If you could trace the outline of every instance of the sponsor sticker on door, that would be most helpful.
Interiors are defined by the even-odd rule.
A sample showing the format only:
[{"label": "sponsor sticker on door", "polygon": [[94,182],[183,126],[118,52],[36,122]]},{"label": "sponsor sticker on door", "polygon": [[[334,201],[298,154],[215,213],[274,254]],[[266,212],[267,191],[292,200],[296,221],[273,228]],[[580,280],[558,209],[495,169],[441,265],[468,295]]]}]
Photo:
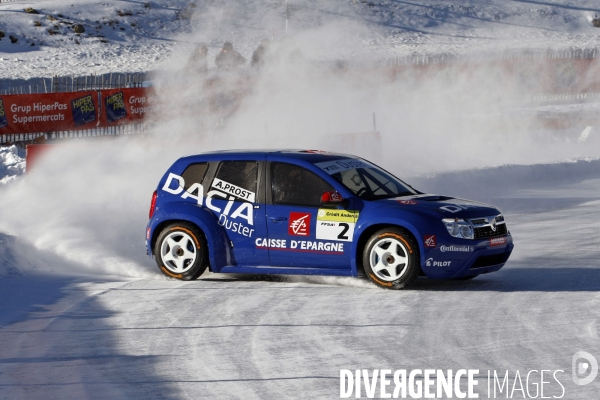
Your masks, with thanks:
[{"label": "sponsor sticker on door", "polygon": [[316,239],[326,240],[345,241],[351,242],[353,239],[353,235],[357,218],[358,220],[359,213],[355,211],[351,211],[331,209],[319,209],[317,214],[316,235]]},{"label": "sponsor sticker on door", "polygon": [[310,225],[311,215],[310,213],[296,212],[290,212],[289,218],[288,233],[289,235],[298,236],[310,236]]}]

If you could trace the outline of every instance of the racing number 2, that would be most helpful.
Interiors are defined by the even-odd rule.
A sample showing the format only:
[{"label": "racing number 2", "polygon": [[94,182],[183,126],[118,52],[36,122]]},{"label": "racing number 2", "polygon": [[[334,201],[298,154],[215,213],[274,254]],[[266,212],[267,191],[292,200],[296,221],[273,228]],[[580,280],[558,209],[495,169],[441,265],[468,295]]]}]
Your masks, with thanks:
[{"label": "racing number 2", "polygon": [[316,239],[325,240],[343,241],[350,242],[353,240],[354,229],[356,224],[351,221],[320,220],[317,220],[316,233]]},{"label": "racing number 2", "polygon": [[347,235],[345,234],[348,232],[349,228],[349,224],[347,223],[339,223],[339,226],[342,227],[342,231],[341,232],[338,236],[337,238],[341,240],[347,240],[349,239]]}]

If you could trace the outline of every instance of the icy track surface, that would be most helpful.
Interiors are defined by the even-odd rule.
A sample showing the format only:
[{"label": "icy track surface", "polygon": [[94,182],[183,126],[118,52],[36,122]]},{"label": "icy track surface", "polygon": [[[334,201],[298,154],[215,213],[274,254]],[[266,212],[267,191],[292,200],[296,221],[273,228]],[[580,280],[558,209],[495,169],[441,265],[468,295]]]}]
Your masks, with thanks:
[{"label": "icy track surface", "polygon": [[[489,371],[565,370],[557,376],[565,387],[565,399],[597,399],[600,380],[586,386],[576,386],[571,379],[571,360],[574,353],[583,350],[599,356],[600,284],[599,256],[600,176],[597,159],[574,164],[577,176],[559,175],[560,165],[498,168],[425,179],[419,183],[424,189],[441,188],[444,181],[470,179],[472,192],[463,189],[462,194],[477,198],[476,188],[491,178],[514,177],[514,183],[484,199],[503,206],[517,248],[503,271],[467,281],[431,281],[421,277],[409,291],[379,290],[363,280],[344,278],[266,278],[205,274],[200,280],[188,283],[157,279],[108,281],[5,271],[0,283],[0,398],[50,399],[211,398],[277,399],[282,398],[339,398],[339,369],[480,369],[480,398],[485,398],[485,374]],[[21,254],[29,254],[28,262],[35,263],[32,249],[18,248],[2,237],[3,260],[18,260]],[[560,396],[560,387],[550,386],[544,396]],[[526,181],[545,170],[544,177],[535,186]]]}]

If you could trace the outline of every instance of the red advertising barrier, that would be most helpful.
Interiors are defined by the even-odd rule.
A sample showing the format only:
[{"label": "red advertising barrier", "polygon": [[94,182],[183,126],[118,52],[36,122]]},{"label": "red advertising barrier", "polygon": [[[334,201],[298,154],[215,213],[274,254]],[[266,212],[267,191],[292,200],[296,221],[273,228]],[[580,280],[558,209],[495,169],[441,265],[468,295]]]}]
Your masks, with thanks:
[{"label": "red advertising barrier", "polygon": [[151,88],[123,88],[106,90],[94,91],[0,96],[0,134],[17,134],[51,132],[73,130],[82,130],[100,127],[107,127],[130,123],[143,120],[158,107],[157,97]]},{"label": "red advertising barrier", "polygon": [[0,96],[0,134],[12,134],[46,132],[65,130],[78,130],[94,128],[98,125],[98,96],[96,91],[39,94],[21,95],[8,95]]},{"label": "red advertising barrier", "polygon": [[26,172],[29,173],[32,169],[36,162],[38,158],[56,145],[52,144],[32,144],[26,146]]},{"label": "red advertising barrier", "polygon": [[156,110],[158,106],[157,98],[154,92],[151,88],[123,88],[119,89],[103,90],[100,92],[102,107],[100,118],[100,126],[104,127],[130,123],[136,121],[142,120],[150,113]]}]

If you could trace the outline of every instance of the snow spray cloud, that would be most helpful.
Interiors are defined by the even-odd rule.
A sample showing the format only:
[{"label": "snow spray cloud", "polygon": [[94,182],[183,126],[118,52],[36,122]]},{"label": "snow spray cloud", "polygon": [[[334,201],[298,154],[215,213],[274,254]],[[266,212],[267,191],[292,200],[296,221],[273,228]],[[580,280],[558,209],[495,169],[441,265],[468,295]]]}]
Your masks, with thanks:
[{"label": "snow spray cloud", "polygon": [[[547,130],[539,120],[540,112],[557,112],[558,108],[542,109],[526,101],[537,89],[527,84],[528,60],[517,66],[524,79],[507,79],[505,69],[498,65],[457,62],[451,64],[392,69],[373,66],[381,54],[372,51],[383,26],[369,18],[361,2],[319,2],[308,0],[264,2],[243,2],[231,0],[199,4],[191,20],[192,32],[180,38],[181,46],[174,54],[169,67],[155,78],[169,112],[162,115],[159,131],[170,131],[170,141],[178,136],[188,143],[198,143],[204,149],[259,148],[314,148],[355,153],[369,158],[404,177],[435,172],[510,164],[527,164],[598,155],[600,142],[588,134],[584,143],[576,139],[586,127],[577,125],[565,130]],[[272,39],[265,67],[259,69],[244,68],[229,74],[216,74],[213,60],[224,41],[231,41],[248,61],[262,37]],[[193,73],[188,60],[192,43],[208,43],[208,74]],[[375,130],[380,132],[381,142],[366,146],[363,138],[376,140]]]},{"label": "snow spray cloud", "polygon": [[[32,244],[41,251],[38,257],[47,258],[43,254],[53,254],[52,262],[40,262],[37,266],[30,262],[20,263],[17,256],[12,262],[16,269],[76,275],[110,275],[124,277],[157,277],[145,254],[144,231],[151,194],[163,171],[173,159],[166,155],[164,160],[153,150],[137,139],[121,138],[122,139],[84,142],[73,142],[59,146],[43,156],[27,176],[4,187],[0,194],[0,207],[3,211],[0,223],[0,231],[13,235]],[[66,262],[60,263],[55,261],[62,258]],[[162,149],[161,154],[167,154],[167,150]]]}]

